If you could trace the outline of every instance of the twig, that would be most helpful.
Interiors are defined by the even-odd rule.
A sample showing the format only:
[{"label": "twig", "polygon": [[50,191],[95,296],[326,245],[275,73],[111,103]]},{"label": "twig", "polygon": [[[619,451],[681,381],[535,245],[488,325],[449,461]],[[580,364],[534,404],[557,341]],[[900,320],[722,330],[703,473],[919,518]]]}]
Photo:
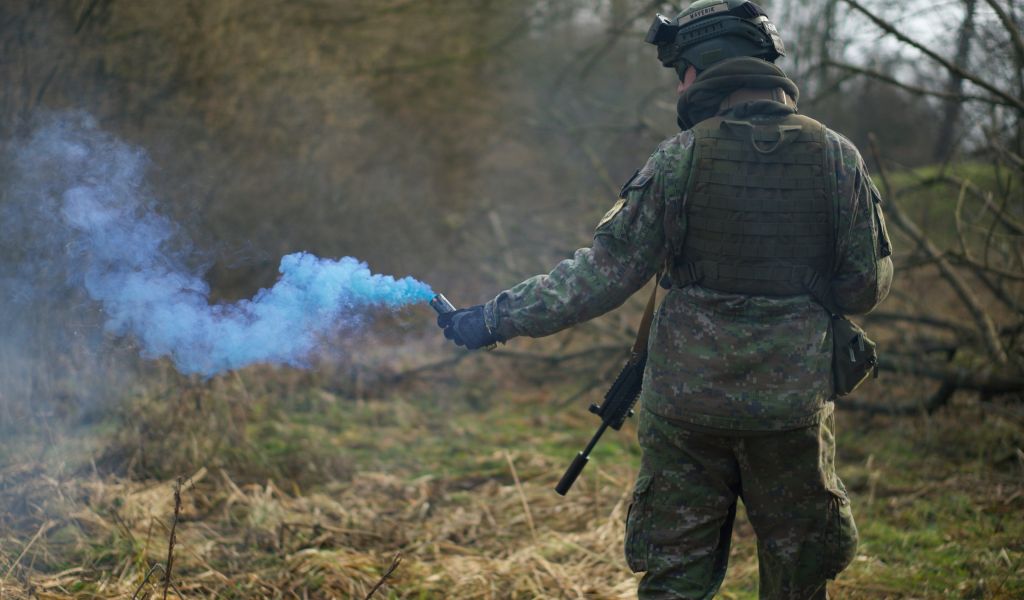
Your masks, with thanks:
[{"label": "twig", "polygon": [[[1000,364],[1006,364],[1008,357],[1000,344],[994,323],[974,295],[970,287],[943,256],[943,252],[939,250],[911,219],[904,214],[896,201],[889,201],[888,209],[894,223],[902,229],[935,263],[941,274],[954,290],[973,317],[990,355]],[[895,198],[886,169],[881,159],[877,144],[877,140],[873,134],[869,134],[870,145],[887,197]]]},{"label": "twig", "polygon": [[[1018,313],[1024,313],[1024,308],[1017,299],[1011,296],[1003,286],[987,273],[976,269],[975,274],[990,291],[995,299],[1001,302],[1008,308]],[[1007,327],[1003,327],[1000,332],[1005,335]]]},{"label": "twig", "polygon": [[[618,189],[614,179],[610,175],[606,165],[601,156],[584,138],[581,134],[575,140],[590,162],[595,173],[603,182],[608,188],[612,195],[617,195]],[[550,115],[554,118],[563,129],[568,136],[573,137],[572,131],[572,127],[568,119],[558,110],[552,107],[549,111]]]},{"label": "twig", "polygon": [[936,97],[947,100],[960,101],[975,101],[998,105],[1005,104],[989,97],[967,94],[933,90],[902,82],[893,77],[882,72],[851,64],[832,61],[826,61],[819,64],[822,66],[838,68],[847,71],[852,74],[862,75],[902,89],[913,94]]},{"label": "twig", "polygon": [[[994,218],[987,232],[983,254],[983,262],[987,267],[989,264],[990,251],[994,237],[996,226],[996,221]],[[1003,199],[998,212],[1005,212],[1008,203],[1010,198],[1010,189],[1002,190],[1002,186],[998,185],[1003,195]],[[1001,161],[995,161],[997,183],[1000,179],[999,174]]]},{"label": "twig", "polygon": [[148,570],[143,580],[140,584],[136,589],[132,595],[132,600],[137,600],[139,594],[157,569],[164,570],[165,574],[166,572],[162,564],[156,563]]},{"label": "twig", "polygon": [[965,259],[971,260],[969,251],[963,231],[963,224],[962,215],[966,192],[967,185],[969,181],[965,180],[960,190],[954,213],[955,224],[957,235],[962,252]]},{"label": "twig", "polygon": [[[613,29],[608,32],[608,40],[601,47],[596,50],[589,48],[583,51],[590,55],[580,70],[579,75],[581,79],[585,79],[596,65],[615,45],[623,34],[631,30],[632,25],[637,19],[647,15],[661,4],[661,0],[652,0],[646,4]],[[582,52],[577,57],[582,58]]]},{"label": "twig", "polygon": [[164,575],[163,600],[166,600],[171,583],[174,553],[174,549],[176,541],[176,528],[179,521],[181,508],[181,488],[185,479],[179,476],[174,487],[174,512],[172,524],[169,536],[168,551]]},{"label": "twig", "polygon": [[524,492],[511,456],[506,449],[504,453],[512,474],[516,489],[520,498],[532,537],[535,543],[538,541],[538,538],[534,523],[527,499]]},{"label": "twig", "polygon": [[365,600],[369,600],[385,582],[390,575],[397,569],[401,562],[402,556],[399,551],[394,557],[390,566],[385,572],[374,586],[369,592],[365,598]]},{"label": "twig", "polygon": [[[986,0],[987,4],[994,10],[1007,31],[1015,48],[1019,61],[1024,62],[1024,36],[1022,36],[1020,28],[1002,6],[995,0]],[[1018,63],[1018,67],[1022,66]]]},{"label": "twig", "polygon": [[994,139],[989,139],[989,145],[1005,158],[1019,171],[1024,170],[1024,157],[1004,146]]},{"label": "twig", "polygon": [[572,404],[587,393],[601,385],[603,379],[597,378],[592,378],[582,387],[579,390],[563,400],[560,401],[555,404],[555,408],[563,408]]},{"label": "twig", "polygon": [[6,581],[17,566],[41,535],[52,525],[53,521],[45,521],[40,527],[24,548],[16,559],[10,566],[4,576],[3,580]]},{"label": "twig", "polygon": [[899,31],[892,24],[877,16],[855,0],[843,0],[843,1],[869,18],[873,23],[884,31],[892,35],[899,41],[915,48],[933,60],[937,62],[950,72],[973,83],[1005,101],[1004,103],[1024,112],[1024,100],[1017,98],[986,81],[950,62],[950,61]]},{"label": "twig", "polygon": [[[922,186],[928,186],[935,183],[946,183],[960,187],[966,186],[967,191],[983,202],[986,209],[990,211],[1002,225],[1012,233],[1018,235],[1024,235],[1024,225],[1017,221],[994,203],[989,192],[983,191],[970,181],[946,174],[939,174],[935,176],[923,179],[918,184]],[[909,190],[905,189],[900,191],[904,193]]]},{"label": "twig", "polygon": [[100,0],[92,0],[81,14],[77,20],[74,30],[75,35],[79,34],[91,18],[94,11],[100,3]]},{"label": "twig", "polygon": [[978,271],[984,271],[1008,279],[1018,281],[1024,281],[1024,272],[1017,272],[1011,271],[994,266],[986,265],[981,263],[967,255],[949,254],[950,258],[963,265],[968,266]]}]

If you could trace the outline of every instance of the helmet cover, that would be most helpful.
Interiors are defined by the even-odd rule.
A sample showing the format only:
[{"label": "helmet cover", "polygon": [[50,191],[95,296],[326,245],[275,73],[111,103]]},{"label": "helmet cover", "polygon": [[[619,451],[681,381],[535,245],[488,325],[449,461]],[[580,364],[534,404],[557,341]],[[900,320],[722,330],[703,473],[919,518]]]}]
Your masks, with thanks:
[{"label": "helmet cover", "polygon": [[675,68],[681,79],[690,65],[701,71],[722,60],[740,56],[756,57],[771,62],[785,54],[784,45],[776,29],[763,10],[756,4],[747,0],[697,0],[673,20],[658,14],[644,40],[657,46],[659,59],[664,66]]}]

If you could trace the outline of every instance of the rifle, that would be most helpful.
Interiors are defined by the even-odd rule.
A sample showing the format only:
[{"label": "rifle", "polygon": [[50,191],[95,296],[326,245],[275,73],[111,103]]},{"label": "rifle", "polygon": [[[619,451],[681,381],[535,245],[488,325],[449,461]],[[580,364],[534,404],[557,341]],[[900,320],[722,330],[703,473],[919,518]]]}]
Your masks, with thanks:
[{"label": "rifle", "polygon": [[621,429],[626,419],[634,414],[633,408],[641,390],[643,376],[647,360],[647,345],[660,277],[656,277],[654,288],[648,301],[629,360],[604,396],[604,400],[601,405],[590,404],[589,411],[601,418],[601,424],[583,451],[579,452],[570,465],[555,488],[559,495],[565,496],[588,462],[590,454],[608,427],[617,431]]}]

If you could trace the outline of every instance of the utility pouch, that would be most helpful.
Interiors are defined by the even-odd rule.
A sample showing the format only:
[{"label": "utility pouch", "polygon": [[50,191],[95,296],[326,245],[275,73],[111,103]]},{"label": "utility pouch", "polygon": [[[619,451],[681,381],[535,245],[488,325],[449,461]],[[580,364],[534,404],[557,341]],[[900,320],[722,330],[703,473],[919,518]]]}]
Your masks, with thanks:
[{"label": "utility pouch", "polygon": [[833,340],[833,375],[834,391],[837,396],[845,396],[853,391],[870,376],[877,377],[878,371],[878,360],[876,343],[867,337],[863,329],[851,320],[836,313],[832,313],[830,326]]}]

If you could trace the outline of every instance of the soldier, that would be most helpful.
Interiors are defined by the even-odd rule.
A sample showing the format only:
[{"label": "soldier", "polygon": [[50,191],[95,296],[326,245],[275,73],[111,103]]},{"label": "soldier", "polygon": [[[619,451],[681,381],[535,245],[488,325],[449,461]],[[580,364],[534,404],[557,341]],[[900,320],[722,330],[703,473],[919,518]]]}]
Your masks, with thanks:
[{"label": "soldier", "polygon": [[712,598],[724,578],[738,497],[742,498],[757,536],[761,598],[826,598],[826,583],[846,567],[856,553],[857,533],[845,488],[835,471],[832,313],[866,314],[887,296],[892,277],[891,251],[876,189],[856,148],[846,138],[797,112],[798,88],[773,61],[785,52],[778,33],[761,8],[745,0],[699,0],[672,21],[659,15],[646,39],[657,46],[660,62],[679,73],[677,115],[682,132],[666,140],[623,187],[618,201],[597,226],[592,247],[581,249],[547,274],[535,276],[503,292],[489,302],[438,317],[446,337],[472,350],[519,336],[542,337],[615,309],[663,268],[662,287],[669,288],[652,324],[638,427],[643,456],[627,520],[625,554],[632,571],[645,573],[639,585],[639,598]]}]

